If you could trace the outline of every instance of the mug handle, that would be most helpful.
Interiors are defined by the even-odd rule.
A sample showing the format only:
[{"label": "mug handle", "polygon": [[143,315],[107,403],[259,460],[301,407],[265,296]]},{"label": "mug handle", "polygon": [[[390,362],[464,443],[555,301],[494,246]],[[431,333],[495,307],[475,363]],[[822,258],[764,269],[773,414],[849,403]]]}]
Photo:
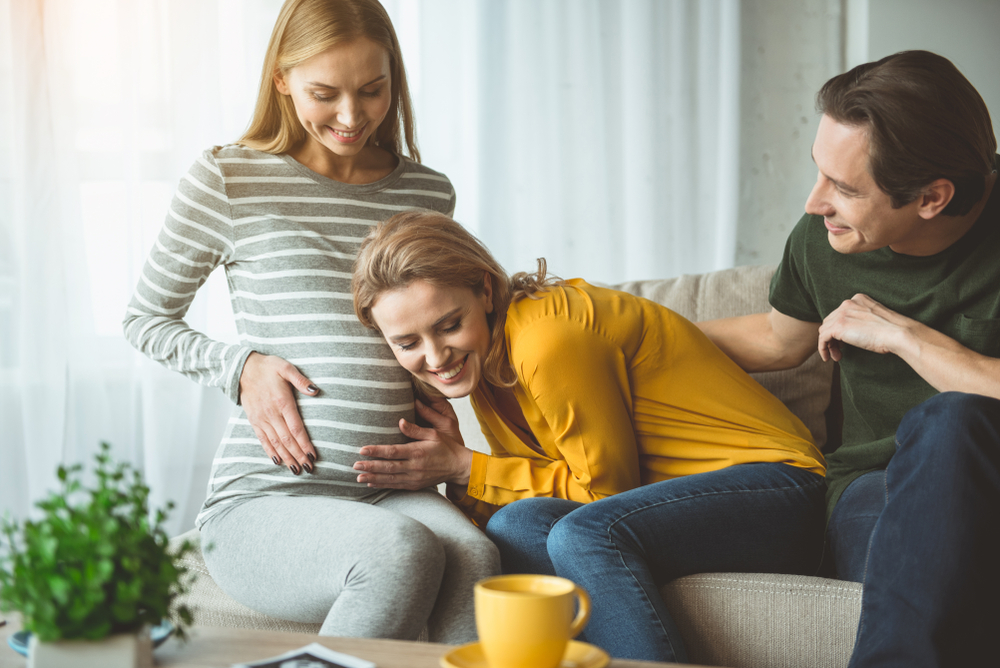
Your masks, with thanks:
[{"label": "mug handle", "polygon": [[571,625],[569,632],[569,637],[574,638],[581,632],[589,620],[591,611],[591,601],[587,592],[581,586],[575,586],[575,592],[578,602],[578,611],[576,616]]}]

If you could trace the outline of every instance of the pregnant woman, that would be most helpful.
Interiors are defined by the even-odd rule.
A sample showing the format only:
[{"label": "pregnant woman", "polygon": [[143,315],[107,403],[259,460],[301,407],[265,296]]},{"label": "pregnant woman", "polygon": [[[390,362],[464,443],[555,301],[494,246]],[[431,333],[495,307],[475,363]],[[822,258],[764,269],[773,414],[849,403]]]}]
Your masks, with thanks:
[{"label": "pregnant woman", "polygon": [[[426,625],[432,641],[459,643],[475,640],[472,584],[499,571],[497,548],[435,489],[384,490],[357,483],[352,467],[364,445],[404,442],[396,424],[414,416],[410,376],[397,365],[384,341],[357,322],[350,299],[350,271],[361,240],[373,223],[405,209],[453,212],[455,196],[448,178],[420,164],[401,50],[387,14],[376,0],[288,0],[281,9],[265,58],[258,100],[249,130],[237,143],[205,150],[182,180],[128,308],[123,330],[131,343],[149,357],[206,385],[219,387],[236,403],[211,469],[207,498],[196,521],[205,542],[215,545],[204,557],[214,580],[233,598],[270,616],[322,624],[320,634],[415,639]],[[227,274],[240,342],[229,346],[190,329],[182,319],[198,289],[218,266]]]},{"label": "pregnant woman", "polygon": [[[431,428],[401,421],[401,430],[414,442],[363,447],[361,453],[378,459],[357,461],[358,479],[374,488],[418,488],[432,482],[448,482],[448,494],[499,546],[505,571],[561,575],[583,585],[594,601],[585,639],[622,658],[685,662],[683,642],[657,590],[664,582],[688,574],[713,571],[810,573],[818,567],[822,547],[825,466],[806,428],[783,405],[735,365],[690,322],[659,304],[618,291],[592,286],[582,280],[559,281],[547,278],[542,260],[537,273],[508,276],[480,242],[444,214],[402,213],[379,225],[362,243],[352,285],[358,319],[381,333],[427,398],[417,408]],[[492,454],[475,453],[464,446],[453,411],[442,397],[470,396]]]}]

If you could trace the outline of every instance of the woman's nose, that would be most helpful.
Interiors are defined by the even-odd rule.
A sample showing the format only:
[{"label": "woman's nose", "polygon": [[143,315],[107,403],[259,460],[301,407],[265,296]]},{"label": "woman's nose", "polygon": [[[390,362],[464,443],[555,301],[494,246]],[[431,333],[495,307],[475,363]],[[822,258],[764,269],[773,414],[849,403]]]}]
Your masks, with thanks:
[{"label": "woman's nose", "polygon": [[347,129],[355,129],[360,117],[358,100],[354,96],[348,95],[344,95],[338,112],[338,122]]},{"label": "woman's nose", "polygon": [[429,367],[437,369],[445,365],[449,362],[450,354],[450,347],[434,341],[428,348],[426,359]]}]

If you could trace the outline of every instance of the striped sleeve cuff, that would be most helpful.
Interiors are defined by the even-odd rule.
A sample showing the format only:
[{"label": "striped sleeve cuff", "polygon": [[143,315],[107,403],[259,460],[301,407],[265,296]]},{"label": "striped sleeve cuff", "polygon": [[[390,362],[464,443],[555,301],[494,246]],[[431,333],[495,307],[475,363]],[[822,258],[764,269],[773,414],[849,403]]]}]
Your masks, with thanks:
[{"label": "striped sleeve cuff", "polygon": [[240,347],[238,355],[234,361],[228,382],[224,389],[228,397],[237,405],[241,405],[240,388],[240,381],[245,364],[247,359],[251,353],[256,352],[252,349],[247,347]]}]

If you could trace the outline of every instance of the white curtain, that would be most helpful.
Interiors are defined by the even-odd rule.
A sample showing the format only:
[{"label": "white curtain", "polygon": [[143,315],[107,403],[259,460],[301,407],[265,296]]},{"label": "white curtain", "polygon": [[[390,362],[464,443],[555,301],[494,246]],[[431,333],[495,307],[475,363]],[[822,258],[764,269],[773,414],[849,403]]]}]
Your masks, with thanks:
[{"label": "white curtain", "polygon": [[478,233],[509,272],[533,268],[537,256],[545,256],[553,273],[605,282],[664,277],[731,266],[735,258],[735,226],[738,191],[739,65],[739,7],[738,0],[422,0],[418,23],[397,23],[410,68],[418,57],[417,101],[421,143],[428,164],[449,174],[458,192],[457,219]]},{"label": "white curtain", "polygon": [[[178,504],[168,528],[175,534],[190,527],[204,494],[207,472],[230,406],[221,392],[205,389],[142,358],[122,339],[120,325],[126,303],[166,211],[175,183],[202,149],[237,139],[250,117],[263,54],[281,0],[0,0],[0,510],[20,517],[54,483],[57,464],[91,460],[100,440],[110,441],[115,455],[144,470],[156,507],[170,499]],[[730,266],[735,256],[738,147],[739,8],[737,0],[385,0],[400,37],[415,100],[423,162],[449,175],[458,191],[457,218],[481,236],[510,271],[531,268],[537,256],[546,256],[554,273],[606,282],[669,276]],[[202,289],[187,317],[192,325],[222,340],[236,337],[224,279],[219,273]]]}]

